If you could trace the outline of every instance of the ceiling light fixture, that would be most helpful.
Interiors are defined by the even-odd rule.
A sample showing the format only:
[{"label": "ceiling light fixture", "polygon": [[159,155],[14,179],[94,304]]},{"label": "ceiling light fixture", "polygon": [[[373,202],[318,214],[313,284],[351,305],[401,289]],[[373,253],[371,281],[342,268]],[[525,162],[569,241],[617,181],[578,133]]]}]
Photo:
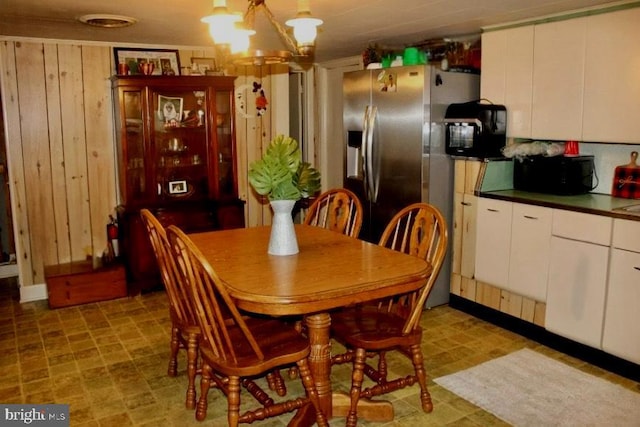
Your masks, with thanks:
[{"label": "ceiling light fixture", "polygon": [[138,21],[135,18],[126,16],[119,15],[105,14],[88,14],[88,15],[79,16],[78,20],[83,23],[89,25],[104,28],[120,28],[129,26],[134,24]]},{"label": "ceiling light fixture", "polygon": [[[209,25],[209,31],[215,44],[228,46],[235,65],[263,65],[289,62],[292,58],[297,61],[307,61],[313,58],[317,28],[323,21],[317,18],[312,17],[309,6],[310,0],[298,0],[298,13],[294,18],[285,22],[287,26],[293,27],[294,41],[285,28],[276,19],[264,0],[248,0],[249,4],[246,12],[241,18],[239,14],[229,11],[226,5],[226,0],[213,0],[213,13],[200,20]],[[254,27],[256,9],[261,9],[267,18],[289,50],[249,49],[249,37],[256,34]]]}]

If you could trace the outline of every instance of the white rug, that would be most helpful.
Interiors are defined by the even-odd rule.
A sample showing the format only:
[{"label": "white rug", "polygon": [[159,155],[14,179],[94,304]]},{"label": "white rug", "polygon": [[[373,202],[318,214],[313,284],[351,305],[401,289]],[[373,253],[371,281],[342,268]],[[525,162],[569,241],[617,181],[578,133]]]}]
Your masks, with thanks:
[{"label": "white rug", "polygon": [[469,369],[435,379],[436,383],[509,423],[516,426],[640,426],[640,393],[636,393],[615,384],[583,372],[531,350],[524,349],[484,363]]}]

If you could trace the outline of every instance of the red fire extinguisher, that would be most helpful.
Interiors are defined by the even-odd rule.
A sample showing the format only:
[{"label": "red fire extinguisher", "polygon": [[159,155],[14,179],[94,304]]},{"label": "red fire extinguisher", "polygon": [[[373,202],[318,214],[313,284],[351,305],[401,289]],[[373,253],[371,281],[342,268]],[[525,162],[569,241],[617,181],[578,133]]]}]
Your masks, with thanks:
[{"label": "red fire extinguisher", "polygon": [[111,247],[114,257],[119,257],[118,234],[118,226],[115,218],[111,215],[109,215],[110,222],[107,225],[106,229],[107,231],[108,243]]}]

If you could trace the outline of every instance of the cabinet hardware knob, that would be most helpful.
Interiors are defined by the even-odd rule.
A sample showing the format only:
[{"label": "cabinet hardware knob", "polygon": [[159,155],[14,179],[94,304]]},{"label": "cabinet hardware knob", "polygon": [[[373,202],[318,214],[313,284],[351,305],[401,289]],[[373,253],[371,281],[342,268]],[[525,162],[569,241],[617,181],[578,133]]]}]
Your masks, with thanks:
[{"label": "cabinet hardware knob", "polygon": [[538,218],[533,216],[525,215],[524,214],[524,218],[529,219],[537,220]]},{"label": "cabinet hardware knob", "polygon": [[465,202],[461,202],[461,205],[466,206],[471,206],[471,203]]},{"label": "cabinet hardware knob", "polygon": [[490,208],[488,208],[487,211],[492,212],[499,212],[499,210]]},{"label": "cabinet hardware knob", "polygon": [[636,267],[638,266],[635,267],[633,268],[637,270],[640,271],[640,267]]}]

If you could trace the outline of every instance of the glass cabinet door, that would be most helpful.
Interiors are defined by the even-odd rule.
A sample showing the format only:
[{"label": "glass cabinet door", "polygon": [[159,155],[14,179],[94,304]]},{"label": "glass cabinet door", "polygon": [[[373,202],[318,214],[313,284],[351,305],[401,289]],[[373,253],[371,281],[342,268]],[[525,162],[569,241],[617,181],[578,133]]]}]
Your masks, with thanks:
[{"label": "glass cabinet door", "polygon": [[155,190],[160,201],[168,201],[181,199],[196,200],[204,200],[209,197],[210,191],[208,178],[209,172],[210,153],[208,147],[209,127],[207,121],[207,92],[205,88],[195,90],[191,88],[179,90],[164,89],[152,91],[153,153],[155,169]]},{"label": "glass cabinet door", "polygon": [[235,193],[234,177],[235,175],[234,171],[233,150],[234,148],[232,136],[233,131],[231,113],[231,91],[218,91],[216,94],[216,125],[218,157],[218,188],[220,197],[233,197]]},{"label": "glass cabinet door", "polygon": [[144,198],[146,189],[145,182],[145,130],[143,124],[143,110],[142,106],[143,94],[142,90],[128,90],[123,92],[123,110],[126,129],[125,137],[126,139],[126,156],[123,160],[123,166],[127,169],[126,178],[126,184],[125,193],[132,199],[140,199]]}]

